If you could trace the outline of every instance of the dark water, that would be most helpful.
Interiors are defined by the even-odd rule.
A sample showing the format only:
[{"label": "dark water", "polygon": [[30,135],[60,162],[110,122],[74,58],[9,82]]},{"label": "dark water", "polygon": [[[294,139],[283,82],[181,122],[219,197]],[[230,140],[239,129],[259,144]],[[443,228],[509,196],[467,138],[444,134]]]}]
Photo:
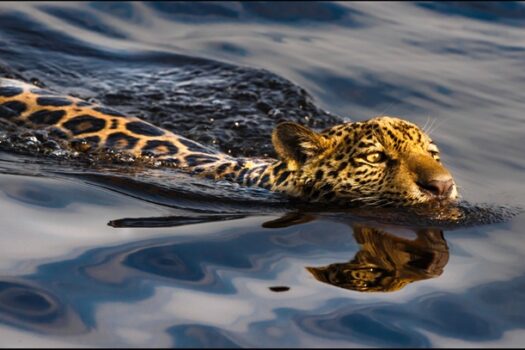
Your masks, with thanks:
[{"label": "dark water", "polygon": [[269,134],[279,120],[295,120],[319,129],[347,119],[360,120],[380,114],[397,115],[427,127],[459,184],[465,203],[454,209],[441,208],[430,213],[358,209],[338,212],[292,206],[279,196],[266,191],[195,179],[182,173],[138,164],[131,159],[85,159],[53,143],[43,134],[13,130],[3,124],[0,130],[0,346],[133,346],[226,347],[243,346],[383,346],[387,347],[520,346],[525,343],[525,241],[521,225],[525,218],[515,207],[524,207],[525,70],[525,4],[512,2],[492,3],[260,3],[146,3],[106,2],[25,4],[0,2],[0,73],[69,94],[98,101],[149,120],[190,138],[233,154],[272,155]]}]

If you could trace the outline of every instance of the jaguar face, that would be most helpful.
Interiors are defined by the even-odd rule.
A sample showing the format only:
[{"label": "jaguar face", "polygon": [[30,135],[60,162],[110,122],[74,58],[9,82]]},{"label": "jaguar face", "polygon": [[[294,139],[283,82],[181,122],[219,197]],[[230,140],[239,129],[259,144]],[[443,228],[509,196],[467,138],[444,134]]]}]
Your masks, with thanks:
[{"label": "jaguar face", "polygon": [[455,201],[458,197],[456,185],[450,173],[440,161],[439,150],[427,134],[414,124],[398,118],[383,116],[360,122],[352,122],[338,125],[319,133],[293,123],[285,123],[278,125],[272,137],[275,149],[281,159],[287,162],[297,173],[299,191],[303,197],[310,201],[346,203],[375,206],[408,206],[430,202]]}]

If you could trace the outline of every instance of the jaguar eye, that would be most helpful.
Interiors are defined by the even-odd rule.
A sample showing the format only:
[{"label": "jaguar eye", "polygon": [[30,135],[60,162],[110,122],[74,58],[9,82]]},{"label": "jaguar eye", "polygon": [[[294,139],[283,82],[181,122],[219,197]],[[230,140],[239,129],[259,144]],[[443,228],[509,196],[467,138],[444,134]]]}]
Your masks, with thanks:
[{"label": "jaguar eye", "polygon": [[386,156],[385,153],[381,152],[375,152],[365,155],[364,158],[365,160],[370,163],[378,163],[382,162],[386,160]]},{"label": "jaguar eye", "polygon": [[439,151],[435,145],[434,143],[431,143],[428,149],[428,151],[435,160],[440,161],[439,152]]},{"label": "jaguar eye", "polygon": [[433,151],[429,151],[431,155],[435,160],[440,161],[440,159],[439,152]]}]

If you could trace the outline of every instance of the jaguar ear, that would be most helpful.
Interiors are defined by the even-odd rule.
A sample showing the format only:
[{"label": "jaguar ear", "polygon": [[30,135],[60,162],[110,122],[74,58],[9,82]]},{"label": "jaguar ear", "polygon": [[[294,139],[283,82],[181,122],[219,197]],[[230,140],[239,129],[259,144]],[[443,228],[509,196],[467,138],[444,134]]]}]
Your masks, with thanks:
[{"label": "jaguar ear", "polygon": [[321,135],[308,128],[292,122],[284,122],[277,125],[272,134],[272,142],[275,150],[279,157],[284,161],[291,161],[298,165],[304,164],[308,158],[322,153],[326,148],[328,143],[324,136]]}]

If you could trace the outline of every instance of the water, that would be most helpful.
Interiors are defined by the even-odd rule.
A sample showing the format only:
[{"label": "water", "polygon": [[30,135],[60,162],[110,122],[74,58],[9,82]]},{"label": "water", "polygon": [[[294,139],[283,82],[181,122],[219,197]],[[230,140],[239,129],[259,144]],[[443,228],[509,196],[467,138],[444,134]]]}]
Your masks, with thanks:
[{"label": "water", "polygon": [[[521,346],[525,340],[525,284],[523,214],[512,216],[524,203],[524,94],[525,10],[523,3],[198,3],[12,3],[0,3],[0,72],[5,76],[27,80],[69,94],[95,100],[155,122],[178,133],[233,154],[272,155],[268,134],[279,120],[292,119],[320,128],[345,120],[361,120],[380,114],[398,115],[421,125],[431,125],[431,135],[442,150],[442,159],[454,174],[466,203],[457,210],[466,217],[451,223],[437,216],[430,218],[415,213],[372,210],[326,211],[318,210],[298,211],[278,196],[265,191],[200,180],[178,172],[137,164],[131,159],[84,159],[48,142],[45,136],[2,127],[0,135],[0,212],[2,244],[0,250],[0,344],[6,346],[341,346],[453,346],[502,347]],[[352,281],[351,271],[370,280],[366,286]]]}]

